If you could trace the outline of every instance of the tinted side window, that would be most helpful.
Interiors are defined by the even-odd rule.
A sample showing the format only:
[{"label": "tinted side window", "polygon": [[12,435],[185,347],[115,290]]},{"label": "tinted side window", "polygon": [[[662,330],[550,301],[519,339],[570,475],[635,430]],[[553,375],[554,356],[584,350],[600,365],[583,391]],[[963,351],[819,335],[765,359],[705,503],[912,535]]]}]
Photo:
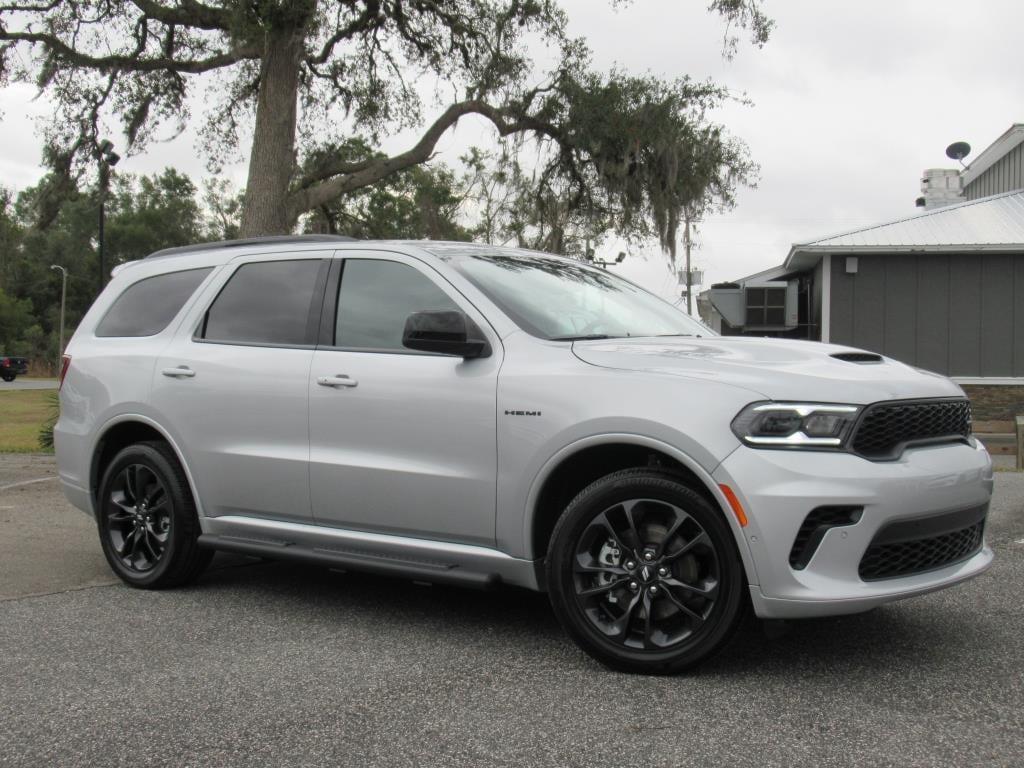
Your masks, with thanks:
[{"label": "tinted side window", "polygon": [[166,328],[195,290],[211,271],[211,267],[164,274],[144,279],[131,285],[116,299],[97,326],[95,335],[101,337],[139,337],[155,335]]},{"label": "tinted side window", "polygon": [[459,310],[458,306],[437,286],[414,268],[401,263],[379,260],[347,260],[344,265],[338,300],[335,345],[341,347],[367,349],[402,349],[402,335],[407,317],[414,312],[430,310]]},{"label": "tinted side window", "polygon": [[204,339],[223,342],[301,345],[309,343],[307,324],[322,261],[317,259],[251,263],[239,267],[222,290],[209,309],[200,335]]}]

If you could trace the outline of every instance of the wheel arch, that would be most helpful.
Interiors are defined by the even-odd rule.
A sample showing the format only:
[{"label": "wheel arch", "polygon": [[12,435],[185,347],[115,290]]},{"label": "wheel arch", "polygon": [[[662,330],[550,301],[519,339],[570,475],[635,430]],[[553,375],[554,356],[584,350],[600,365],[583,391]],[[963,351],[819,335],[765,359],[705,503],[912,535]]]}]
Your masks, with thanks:
[{"label": "wheel arch", "polygon": [[733,534],[748,581],[757,584],[756,573],[745,535],[724,494],[708,470],[686,453],[662,441],[642,435],[623,433],[610,433],[586,437],[564,447],[551,457],[534,480],[527,498],[524,538],[528,558],[540,561],[546,557],[548,543],[555,524],[565,507],[578,492],[595,480],[620,469],[648,466],[665,470],[682,476],[692,488],[706,498],[723,516]]},{"label": "wheel arch", "polygon": [[199,518],[203,518],[202,504],[190,468],[178,444],[167,430],[155,420],[142,414],[133,413],[120,415],[111,419],[103,425],[96,440],[90,457],[89,478],[89,493],[94,509],[98,509],[97,498],[103,469],[116,453],[128,445],[147,440],[160,440],[169,445],[185,473]]}]

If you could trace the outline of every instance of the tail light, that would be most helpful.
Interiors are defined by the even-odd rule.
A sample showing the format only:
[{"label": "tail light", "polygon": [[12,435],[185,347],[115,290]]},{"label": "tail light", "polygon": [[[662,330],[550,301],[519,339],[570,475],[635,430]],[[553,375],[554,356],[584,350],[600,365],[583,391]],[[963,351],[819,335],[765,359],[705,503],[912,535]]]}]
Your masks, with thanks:
[{"label": "tail light", "polygon": [[59,378],[58,390],[61,389],[67,372],[71,361],[71,356],[67,355],[62,355],[62,363]]},{"label": "tail light", "polygon": [[10,367],[10,359],[6,357],[1,360],[0,362],[0,367]]}]

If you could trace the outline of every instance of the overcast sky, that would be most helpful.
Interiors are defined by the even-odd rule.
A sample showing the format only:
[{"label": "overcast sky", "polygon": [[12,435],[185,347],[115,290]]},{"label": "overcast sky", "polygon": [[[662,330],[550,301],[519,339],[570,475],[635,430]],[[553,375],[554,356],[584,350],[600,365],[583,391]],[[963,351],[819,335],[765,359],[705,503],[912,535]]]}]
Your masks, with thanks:
[{"label": "overcast sky", "polygon": [[[754,106],[729,106],[716,117],[747,143],[762,172],[758,189],[741,191],[736,210],[704,221],[694,265],[707,269],[706,283],[739,277],[780,264],[793,243],[914,213],[922,169],[952,166],[943,151],[953,140],[968,140],[976,156],[1014,122],[1024,122],[1024,68],[1021,64],[1020,30],[1024,28],[1024,3],[1019,0],[849,0],[767,0],[766,9],[778,23],[771,39],[762,51],[744,44],[732,62],[721,59],[722,23],[704,11],[705,0],[634,0],[631,6],[616,11],[605,0],[562,0],[571,18],[571,32],[588,38],[599,69],[619,65],[631,72],[713,79],[752,99]],[[0,183],[18,190],[35,182],[40,174],[36,118],[49,112],[30,87],[16,86],[0,92]],[[198,179],[207,174],[193,134],[188,132],[172,142],[153,145],[145,155],[125,159],[118,169],[149,174],[171,164]],[[665,296],[679,295],[659,249],[635,253],[620,271]],[[470,119],[442,140],[439,157],[453,164],[469,144],[482,142],[488,129]],[[224,173],[240,186],[244,179],[244,164],[226,168]],[[405,148],[412,136],[394,136],[386,148]]]}]

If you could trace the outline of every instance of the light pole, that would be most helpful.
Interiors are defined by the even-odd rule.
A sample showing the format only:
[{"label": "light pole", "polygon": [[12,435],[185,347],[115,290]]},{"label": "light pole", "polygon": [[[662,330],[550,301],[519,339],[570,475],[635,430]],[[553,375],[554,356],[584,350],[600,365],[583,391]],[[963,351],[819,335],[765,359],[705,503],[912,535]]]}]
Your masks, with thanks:
[{"label": "light pole", "polygon": [[106,280],[106,273],[104,261],[105,198],[109,187],[110,175],[110,169],[116,165],[120,159],[119,155],[113,151],[114,144],[105,138],[97,146],[95,154],[98,163],[99,205],[98,238],[99,282],[99,291],[103,290]]},{"label": "light pole", "polygon": [[56,370],[59,375],[62,363],[62,358],[64,346],[64,332],[65,310],[66,301],[67,269],[62,266],[56,265],[51,265],[50,269],[59,270],[62,274],[62,284],[60,314],[59,329],[59,344]]},{"label": "light pole", "polygon": [[686,281],[687,309],[687,314],[692,315],[692,283],[691,260],[691,240],[690,217],[688,212],[685,213],[684,238]]}]

